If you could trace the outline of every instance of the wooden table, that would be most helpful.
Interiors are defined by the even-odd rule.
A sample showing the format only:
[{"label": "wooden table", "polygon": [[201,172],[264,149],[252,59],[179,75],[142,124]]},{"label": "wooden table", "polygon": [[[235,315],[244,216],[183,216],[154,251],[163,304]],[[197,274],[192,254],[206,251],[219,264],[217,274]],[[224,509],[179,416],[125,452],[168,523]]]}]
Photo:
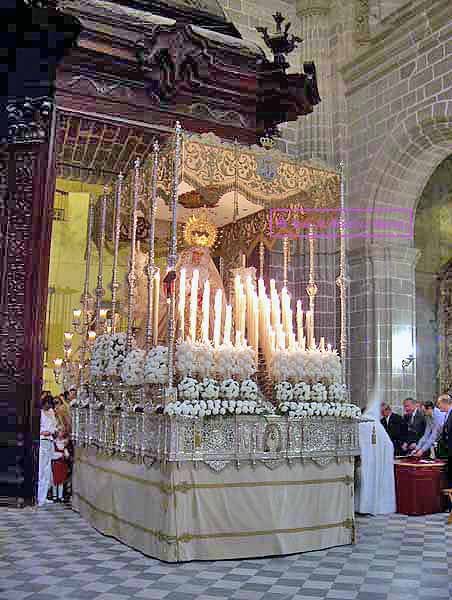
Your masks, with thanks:
[{"label": "wooden table", "polygon": [[442,512],[444,508],[444,496],[441,490],[447,487],[445,467],[447,463],[443,460],[422,460],[411,458],[403,458],[395,460],[395,468],[397,503],[397,509],[398,513],[409,515],[427,515]]}]

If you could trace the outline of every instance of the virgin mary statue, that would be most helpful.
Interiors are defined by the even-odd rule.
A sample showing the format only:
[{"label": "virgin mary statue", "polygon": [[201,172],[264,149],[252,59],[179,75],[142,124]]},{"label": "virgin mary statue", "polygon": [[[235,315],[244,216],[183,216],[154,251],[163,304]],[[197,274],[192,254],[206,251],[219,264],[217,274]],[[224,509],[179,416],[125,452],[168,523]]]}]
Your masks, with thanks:
[{"label": "virgin mary statue", "polygon": [[[222,311],[224,315],[226,305],[223,281],[211,256],[210,250],[216,241],[216,226],[208,220],[204,211],[198,215],[190,217],[184,228],[184,240],[189,247],[180,252],[176,268],[176,338],[187,337],[189,329],[189,309],[191,302],[192,285],[194,272],[198,271],[197,298],[197,324],[198,338],[202,317],[202,303],[205,283],[208,279],[210,286],[210,292],[209,305],[213,306],[217,290],[221,290],[222,302]],[[137,277],[134,312],[136,339],[139,346],[143,346],[146,327],[148,292],[147,267],[148,255],[138,249],[137,253],[136,268]],[[168,304],[163,280],[166,273],[162,272],[160,278],[160,287],[158,311],[158,342],[166,344],[167,332]],[[181,291],[181,272],[185,270],[185,285],[182,291],[186,302],[180,303]],[[212,339],[214,312],[211,308],[209,312],[210,320],[209,329]],[[183,310],[183,333],[182,328],[181,310]]]}]

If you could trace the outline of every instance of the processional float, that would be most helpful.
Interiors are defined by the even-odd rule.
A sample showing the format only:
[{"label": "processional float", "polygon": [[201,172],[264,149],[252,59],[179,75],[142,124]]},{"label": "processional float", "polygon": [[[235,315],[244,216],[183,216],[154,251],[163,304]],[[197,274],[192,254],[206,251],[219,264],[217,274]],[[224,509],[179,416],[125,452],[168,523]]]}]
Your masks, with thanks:
[{"label": "processional float", "polygon": [[[179,123],[169,144],[160,148],[156,141],[149,161],[136,159],[130,173],[119,176],[114,190],[105,190],[97,208],[96,220],[92,203],[89,210],[85,281],[80,309],[74,309],[74,329],[81,337],[80,347],[72,354],[72,331],[65,334],[65,357],[55,362],[55,373],[62,382],[76,382],[80,391],[72,406],[74,440],[77,445],[93,447],[100,453],[150,465],[156,462],[204,462],[217,472],[230,463],[261,462],[272,468],[281,462],[311,459],[321,464],[358,455],[358,407],[350,405],[346,379],[347,325],[347,290],[344,224],[344,182],[343,165],[338,173],[296,163],[258,147],[248,148],[222,142],[212,135],[184,135]],[[315,339],[315,225],[312,221],[317,213],[328,219],[339,218],[340,272],[337,281],[340,294],[340,356],[324,338]],[[292,298],[288,290],[291,220],[309,219],[309,311],[303,312],[301,299]],[[200,195],[207,207],[213,195],[233,204],[233,221],[220,229],[217,270],[209,254],[218,233],[206,210],[200,210],[186,221],[184,235],[189,247],[178,254],[179,219],[181,196]],[[264,282],[265,232],[277,226],[283,249],[282,287],[274,279]],[[166,268],[159,267],[155,258],[157,209],[166,215],[170,223]],[[111,307],[103,308],[103,254],[107,236],[112,245]],[[126,287],[118,280],[118,259],[122,230],[131,243]],[[94,235],[99,251],[98,279],[93,298],[89,291],[91,240]],[[259,211],[241,220],[237,197],[259,206]],[[139,241],[147,247],[145,262],[139,260],[137,237],[139,219],[146,224]],[[247,266],[246,257],[253,245],[259,250],[257,267]],[[326,208],[327,212],[309,212],[308,208]],[[118,312],[118,296],[123,292]]]}]

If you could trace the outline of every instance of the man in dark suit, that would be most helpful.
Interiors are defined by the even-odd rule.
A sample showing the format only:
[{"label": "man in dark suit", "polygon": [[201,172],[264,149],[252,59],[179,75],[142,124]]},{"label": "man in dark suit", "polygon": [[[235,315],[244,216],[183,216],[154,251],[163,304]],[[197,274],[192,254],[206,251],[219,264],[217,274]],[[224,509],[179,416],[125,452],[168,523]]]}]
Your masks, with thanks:
[{"label": "man in dark suit", "polygon": [[405,431],[406,427],[402,417],[398,414],[393,412],[391,407],[388,403],[384,403],[381,410],[382,414],[381,423],[385,429],[394,445],[394,450],[396,455],[401,454],[401,445],[405,440],[406,433]]},{"label": "man in dark suit", "polygon": [[448,394],[444,394],[438,397],[438,408],[445,414],[445,418],[442,436],[442,440],[447,451],[448,461],[448,483],[449,487],[452,487],[452,397]]},{"label": "man in dark suit", "polygon": [[404,440],[401,446],[402,452],[414,451],[418,442],[424,434],[426,426],[426,422],[425,417],[421,409],[417,405],[413,398],[406,398],[403,403],[404,409],[404,413],[403,420],[405,428],[404,436]]}]

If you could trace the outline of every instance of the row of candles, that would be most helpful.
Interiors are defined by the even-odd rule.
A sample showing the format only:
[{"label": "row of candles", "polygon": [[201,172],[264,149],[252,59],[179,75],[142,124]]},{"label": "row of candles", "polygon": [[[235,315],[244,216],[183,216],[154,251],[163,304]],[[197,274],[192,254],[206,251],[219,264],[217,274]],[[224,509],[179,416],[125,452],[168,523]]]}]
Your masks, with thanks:
[{"label": "row of candles", "polygon": [[[303,313],[301,299],[296,302],[296,331],[294,331],[294,319],[290,295],[284,286],[278,294],[275,281],[270,280],[270,297],[268,297],[263,279],[258,280],[257,289],[251,276],[236,275],[233,284],[234,293],[233,306],[227,303],[224,309],[224,326],[223,322],[223,292],[219,288],[215,293],[213,309],[214,313],[213,337],[209,336],[209,329],[211,305],[211,292],[209,279],[204,282],[202,293],[200,341],[204,343],[212,342],[216,348],[222,343],[228,345],[232,344],[232,323],[234,315],[235,335],[235,345],[239,346],[248,343],[257,350],[260,341],[266,358],[270,359],[272,353],[283,350],[295,351],[316,349],[316,342],[314,336],[314,318],[311,311]],[[179,338],[184,341],[187,329],[189,341],[197,341],[198,309],[198,300],[200,288],[199,271],[195,269],[189,282],[187,278],[186,269],[180,271],[178,308]],[[319,347],[320,352],[331,351],[331,345],[325,346],[325,339],[321,337]],[[190,291],[188,310],[189,321],[186,328],[185,318],[187,305],[186,294]]]},{"label": "row of candles", "polygon": [[[209,335],[211,303],[210,281],[206,280],[203,287],[201,313],[200,341],[204,343],[212,341],[215,348],[222,344],[229,345],[233,344],[233,315],[235,327],[235,346],[249,345],[258,350],[260,340],[267,363],[274,352],[283,350],[296,351],[316,348],[314,333],[314,319],[311,311],[303,313],[301,299],[296,302],[296,333],[293,326],[294,319],[290,295],[284,286],[278,294],[275,281],[270,279],[270,296],[268,296],[263,279],[259,279],[257,289],[251,277],[247,275],[243,283],[241,275],[236,275],[234,279],[234,311],[232,305],[225,304],[223,325],[223,292],[219,289],[215,291],[213,337]],[[185,319],[187,290],[190,289],[188,337],[192,341],[197,341],[198,309],[199,271],[195,268],[190,283],[187,279],[186,269],[180,269],[178,306],[179,338],[184,341],[186,328]],[[160,274],[158,269],[154,275],[153,298],[153,342],[155,346],[158,342],[160,286]],[[53,363],[56,370],[61,369],[64,362],[69,360],[72,352],[72,344],[73,332],[64,332],[64,359],[56,358]],[[100,309],[100,321],[106,333],[111,333],[112,328],[107,321],[108,309]],[[82,314],[81,309],[73,309],[73,323],[76,333],[80,329]],[[96,338],[96,332],[90,329],[87,334],[88,345],[92,345]],[[324,338],[320,338],[319,351],[331,351],[331,344],[326,349]]]}]

